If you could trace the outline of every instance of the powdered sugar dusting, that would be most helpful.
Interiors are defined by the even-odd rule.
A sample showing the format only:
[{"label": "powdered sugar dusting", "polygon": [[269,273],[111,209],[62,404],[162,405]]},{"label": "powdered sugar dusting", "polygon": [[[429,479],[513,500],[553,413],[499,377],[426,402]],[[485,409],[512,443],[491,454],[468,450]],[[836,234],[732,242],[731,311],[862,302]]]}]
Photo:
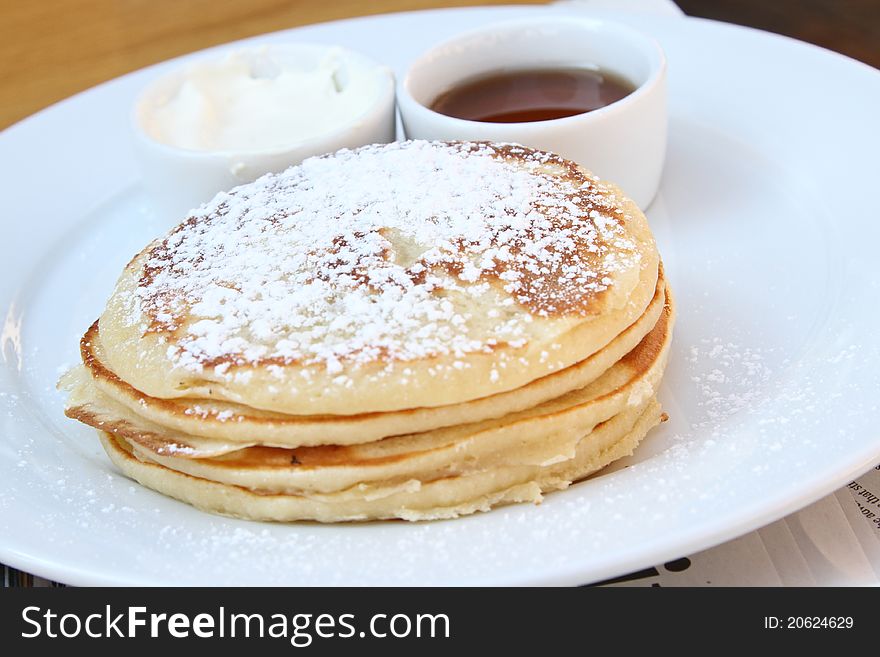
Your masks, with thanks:
[{"label": "powdered sugar dusting", "polygon": [[719,337],[701,339],[699,343],[690,346],[686,359],[693,369],[689,380],[699,394],[697,406],[702,408],[705,419],[693,428],[702,428],[715,421],[722,420],[748,407],[763,396],[763,387],[770,379],[773,372],[764,361],[764,356],[760,350],[741,346],[734,342],[725,342]]},{"label": "powdered sugar dusting", "polygon": [[[434,356],[491,351],[497,344],[525,345],[533,316],[590,315],[592,299],[612,285],[614,273],[639,266],[639,252],[626,230],[625,217],[601,184],[555,156],[512,145],[424,142],[416,141],[369,147],[318,158],[217,196],[149,250],[130,313],[146,332],[176,333],[167,355],[174,363],[194,371],[211,366],[216,376],[236,376],[228,364],[319,364],[331,375],[341,375],[345,367],[391,358],[405,361]],[[486,318],[473,311],[493,299],[500,304],[491,342],[475,326]]]}]

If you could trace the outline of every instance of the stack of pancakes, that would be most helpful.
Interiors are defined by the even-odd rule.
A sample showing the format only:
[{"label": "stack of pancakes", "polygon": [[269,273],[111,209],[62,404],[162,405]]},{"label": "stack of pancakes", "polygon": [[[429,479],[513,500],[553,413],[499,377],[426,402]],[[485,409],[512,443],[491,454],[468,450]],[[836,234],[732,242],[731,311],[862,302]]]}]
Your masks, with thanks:
[{"label": "stack of pancakes", "polygon": [[656,397],[671,338],[674,310],[653,238],[643,213],[615,188],[559,156],[510,144],[411,141],[344,151],[318,158],[216,196],[163,238],[151,243],[126,266],[103,313],[81,340],[82,365],[65,375],[69,416],[97,428],[104,448],[118,468],[144,485],[209,511],[252,519],[342,521],[383,518],[426,519],[454,517],[508,502],[539,501],[543,492],[564,488],[630,452],[662,416]]}]

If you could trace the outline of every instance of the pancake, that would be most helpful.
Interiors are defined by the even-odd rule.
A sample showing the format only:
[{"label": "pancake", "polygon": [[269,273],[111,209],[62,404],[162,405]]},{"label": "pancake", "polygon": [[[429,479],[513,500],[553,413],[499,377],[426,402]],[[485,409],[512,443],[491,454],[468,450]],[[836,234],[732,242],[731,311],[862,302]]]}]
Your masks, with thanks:
[{"label": "pancake", "polygon": [[646,311],[657,286],[659,258],[644,214],[617,189],[558,156],[510,144],[411,142],[369,146],[314,159],[217,196],[135,257],[125,269],[98,323],[104,365],[121,379],[151,398],[220,400],[290,415],[345,415],[448,406],[507,392],[577,363],[598,352]]},{"label": "pancake", "polygon": [[242,405],[201,399],[157,399],[143,394],[111,372],[104,363],[97,324],[92,326],[82,340],[82,358],[99,391],[148,421],[184,434],[230,443],[254,444],[254,436],[258,436],[261,445],[288,447],[325,444],[346,445],[371,442],[388,436],[419,432],[492,418],[529,408],[589,384],[636,346],[657,323],[666,300],[665,281],[661,273],[654,297],[642,316],[601,350],[577,364],[532,382],[516,390],[450,406],[342,416],[293,416],[252,409]]},{"label": "pancake", "polygon": [[672,295],[645,215],[612,184],[555,155],[512,144],[413,141],[338,151],[220,194],[137,254],[125,267],[104,310],[80,341],[82,363],[63,376],[67,416],[96,428],[107,455],[123,473],[160,492],[212,512],[256,520],[341,522],[397,518],[411,520],[450,518],[513,502],[539,502],[545,492],[564,488],[630,452],[662,416],[657,396],[669,353],[675,317]]},{"label": "pancake", "polygon": [[547,466],[504,466],[485,472],[443,478],[420,485],[416,482],[402,485],[380,496],[372,497],[357,489],[335,494],[310,496],[261,493],[177,472],[159,465],[138,460],[124,441],[100,431],[101,442],[114,464],[127,475],[147,487],[206,511],[245,519],[286,522],[304,520],[335,522],[398,518],[411,521],[446,519],[490,509],[503,504],[522,502],[540,503],[544,492],[563,489],[614,461],[630,454],[651,428],[661,421],[660,405],[652,401],[633,423],[631,417],[635,412],[620,414],[580,440],[574,457],[566,462]]},{"label": "pancake", "polygon": [[672,334],[673,310],[669,303],[654,327],[636,347],[591,384],[528,409],[494,419],[419,433],[412,433],[363,444],[344,446],[335,445],[292,449],[265,447],[262,440],[254,441],[261,446],[237,448],[233,444],[195,438],[167,431],[120,409],[117,404],[93,390],[88,377],[83,377],[76,385],[68,415],[124,440],[138,457],[190,475],[260,491],[301,494],[307,492],[329,493],[376,482],[384,486],[395,486],[415,479],[423,481],[508,465],[544,465],[572,459],[577,443],[598,425],[634,408],[641,409],[654,399],[665,367]]}]

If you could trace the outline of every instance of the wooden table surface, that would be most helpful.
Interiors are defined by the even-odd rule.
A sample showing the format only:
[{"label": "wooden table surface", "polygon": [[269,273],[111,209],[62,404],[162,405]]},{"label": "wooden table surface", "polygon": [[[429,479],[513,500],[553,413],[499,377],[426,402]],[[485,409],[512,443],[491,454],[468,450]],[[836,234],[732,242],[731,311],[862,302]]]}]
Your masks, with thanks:
[{"label": "wooden table surface", "polygon": [[[296,26],[354,16],[397,11],[480,4],[528,4],[542,0],[380,0],[373,2],[341,0],[2,0],[0,11],[0,129],[66,97],[117,76],[172,57],[236,39]],[[677,4],[688,14],[741,23],[785,34],[823,45],[880,67],[880,0],[678,0]]]}]

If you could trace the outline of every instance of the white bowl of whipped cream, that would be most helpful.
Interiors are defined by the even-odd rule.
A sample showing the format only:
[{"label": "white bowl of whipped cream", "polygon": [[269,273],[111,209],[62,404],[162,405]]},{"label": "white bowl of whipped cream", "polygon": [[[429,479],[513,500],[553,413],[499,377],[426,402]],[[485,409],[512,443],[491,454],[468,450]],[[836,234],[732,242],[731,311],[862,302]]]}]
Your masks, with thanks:
[{"label": "white bowl of whipped cream", "polygon": [[308,157],[372,143],[387,143],[395,139],[395,85],[392,70],[356,52],[337,46],[299,43],[244,47],[194,61],[154,80],[138,97],[133,114],[136,152],[146,187],[161,214],[176,224],[189,210],[212,198],[216,193],[253,180],[266,173],[285,169]]}]

